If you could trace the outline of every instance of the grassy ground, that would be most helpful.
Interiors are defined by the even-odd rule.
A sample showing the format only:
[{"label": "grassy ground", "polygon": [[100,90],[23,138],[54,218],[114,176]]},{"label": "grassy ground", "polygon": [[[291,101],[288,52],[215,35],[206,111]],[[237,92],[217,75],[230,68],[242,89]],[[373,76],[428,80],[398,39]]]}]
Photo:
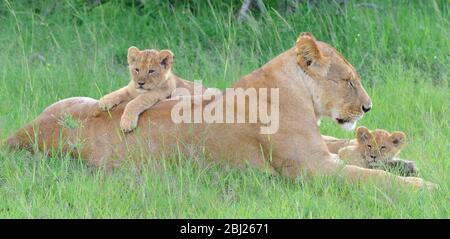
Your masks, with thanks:
[{"label": "grassy ground", "polygon": [[[150,4],[139,10],[113,1],[92,9],[86,8],[77,0],[58,5],[51,11],[52,2],[35,3],[31,9],[18,1],[4,1],[0,3],[0,136],[1,140],[35,117],[48,105],[60,99],[73,96],[88,96],[96,98],[125,84],[128,80],[125,64],[127,48],[132,44],[141,48],[170,48],[175,54],[175,73],[187,79],[202,80],[206,85],[224,88],[293,45],[300,31],[312,31],[318,39],[329,42],[341,51],[357,69],[374,103],[374,108],[359,124],[372,128],[406,131],[409,141],[401,156],[416,161],[421,177],[439,184],[440,189],[431,193],[398,188],[382,188],[371,185],[351,185],[334,178],[312,181],[305,179],[292,181],[281,178],[271,178],[252,170],[239,171],[209,166],[180,157],[169,160],[161,160],[156,170],[150,165],[138,169],[130,166],[108,173],[90,168],[80,161],[63,156],[52,158],[20,152],[9,152],[0,148],[0,217],[29,218],[67,217],[86,218],[108,217],[196,218],[200,217],[351,218],[450,218],[450,123],[449,90],[450,34],[448,1],[375,1],[377,8],[358,6],[351,0],[346,13],[337,16],[335,6],[327,5],[314,7],[301,6],[299,13],[287,16],[270,8],[268,15],[258,14],[240,25],[235,22],[231,4],[198,1],[190,6],[179,3],[173,11],[162,4]],[[353,134],[344,132],[327,120],[321,128],[323,134],[351,138]]]}]

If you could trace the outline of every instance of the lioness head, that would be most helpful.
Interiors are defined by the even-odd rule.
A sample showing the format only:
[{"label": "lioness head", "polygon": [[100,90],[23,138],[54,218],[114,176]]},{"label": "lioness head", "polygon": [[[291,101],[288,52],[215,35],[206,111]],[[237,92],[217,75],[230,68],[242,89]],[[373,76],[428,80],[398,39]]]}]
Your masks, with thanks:
[{"label": "lioness head", "polygon": [[368,165],[380,162],[385,162],[389,159],[395,156],[400,152],[404,145],[406,141],[406,136],[403,132],[397,131],[391,134],[384,130],[378,129],[371,132],[367,128],[363,127],[359,127],[357,130],[356,137],[358,144],[358,148],[361,154],[366,161]]},{"label": "lioness head", "polygon": [[159,51],[151,49],[147,49],[141,51],[137,48],[133,46],[128,49],[128,65],[130,74],[136,88],[137,92],[145,92],[153,89],[158,87],[162,83],[166,80],[171,69],[173,62],[173,53],[168,50],[163,50]]},{"label": "lioness head", "polygon": [[316,40],[311,33],[301,33],[296,43],[295,49],[298,63],[305,73],[313,79],[313,93],[315,109],[319,117],[330,117],[343,128],[347,130],[351,130],[355,128],[356,123],[363,115],[371,109],[372,105],[371,100],[362,85],[359,77],[354,68],[336,49],[325,43]]}]

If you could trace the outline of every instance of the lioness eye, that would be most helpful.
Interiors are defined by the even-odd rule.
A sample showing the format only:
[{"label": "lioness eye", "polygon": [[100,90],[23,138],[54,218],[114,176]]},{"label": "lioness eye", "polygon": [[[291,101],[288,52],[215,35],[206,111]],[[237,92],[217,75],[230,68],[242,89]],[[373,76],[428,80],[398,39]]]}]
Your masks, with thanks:
[{"label": "lioness eye", "polygon": [[151,74],[155,72],[155,70],[151,69],[148,71],[148,74]]},{"label": "lioness eye", "polygon": [[139,68],[135,68],[135,70],[138,74],[139,72]]},{"label": "lioness eye", "polygon": [[370,149],[373,147],[370,145],[366,146]]},{"label": "lioness eye", "polygon": [[351,88],[355,89],[355,88],[354,84],[350,81],[348,81]]},{"label": "lioness eye", "polygon": [[380,150],[383,150],[383,152],[386,148],[386,146],[382,146],[381,145]]}]

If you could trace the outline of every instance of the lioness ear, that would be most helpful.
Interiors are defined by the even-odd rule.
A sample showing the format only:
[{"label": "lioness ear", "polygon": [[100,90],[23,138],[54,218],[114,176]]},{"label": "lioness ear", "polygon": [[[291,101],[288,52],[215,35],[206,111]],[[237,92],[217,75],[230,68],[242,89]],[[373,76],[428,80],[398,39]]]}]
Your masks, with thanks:
[{"label": "lioness ear", "polygon": [[136,47],[132,46],[128,49],[128,53],[127,57],[128,61],[129,64],[137,60],[138,57],[140,53],[140,50]]},{"label": "lioness ear", "polygon": [[368,142],[371,136],[370,132],[366,127],[362,126],[360,127],[358,127],[356,131],[356,135],[358,143],[364,144]]},{"label": "lioness ear", "polygon": [[161,66],[165,69],[170,69],[172,66],[174,57],[173,53],[169,50],[161,50],[159,53],[159,57]]},{"label": "lioness ear", "polygon": [[295,49],[297,56],[297,62],[307,73],[314,74],[318,74],[323,77],[325,76],[329,66],[329,60],[325,57],[324,57],[317,44],[315,37],[311,33],[307,32],[302,32],[296,42]]},{"label": "lioness ear", "polygon": [[399,131],[395,131],[397,132],[392,133],[390,137],[390,139],[392,143],[395,147],[401,147],[405,144],[406,140],[406,136],[404,132]]}]

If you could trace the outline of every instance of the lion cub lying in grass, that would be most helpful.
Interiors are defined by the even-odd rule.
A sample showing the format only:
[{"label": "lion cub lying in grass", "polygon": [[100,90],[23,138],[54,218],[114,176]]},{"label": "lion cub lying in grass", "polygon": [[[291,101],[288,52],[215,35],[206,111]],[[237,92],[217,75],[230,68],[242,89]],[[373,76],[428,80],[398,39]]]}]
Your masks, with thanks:
[{"label": "lion cub lying in grass", "polygon": [[353,145],[345,147],[339,150],[338,155],[345,161],[350,164],[367,168],[390,169],[398,169],[403,176],[412,176],[417,174],[417,170],[414,162],[394,158],[398,155],[405,144],[406,140],[406,135],[402,132],[398,131],[391,134],[384,130],[378,129],[371,131],[364,127],[358,127],[356,134],[357,145]]},{"label": "lion cub lying in grass", "polygon": [[151,49],[141,50],[135,47],[128,48],[128,66],[131,77],[132,78],[128,85],[101,98],[99,102],[99,107],[101,111],[107,111],[111,109],[122,102],[131,100],[126,106],[121,118],[120,125],[121,129],[125,132],[129,132],[137,127],[138,119],[141,113],[155,104],[159,101],[168,98],[182,80],[172,74],[171,70],[174,58],[172,52],[168,50],[163,50],[159,51]]}]

